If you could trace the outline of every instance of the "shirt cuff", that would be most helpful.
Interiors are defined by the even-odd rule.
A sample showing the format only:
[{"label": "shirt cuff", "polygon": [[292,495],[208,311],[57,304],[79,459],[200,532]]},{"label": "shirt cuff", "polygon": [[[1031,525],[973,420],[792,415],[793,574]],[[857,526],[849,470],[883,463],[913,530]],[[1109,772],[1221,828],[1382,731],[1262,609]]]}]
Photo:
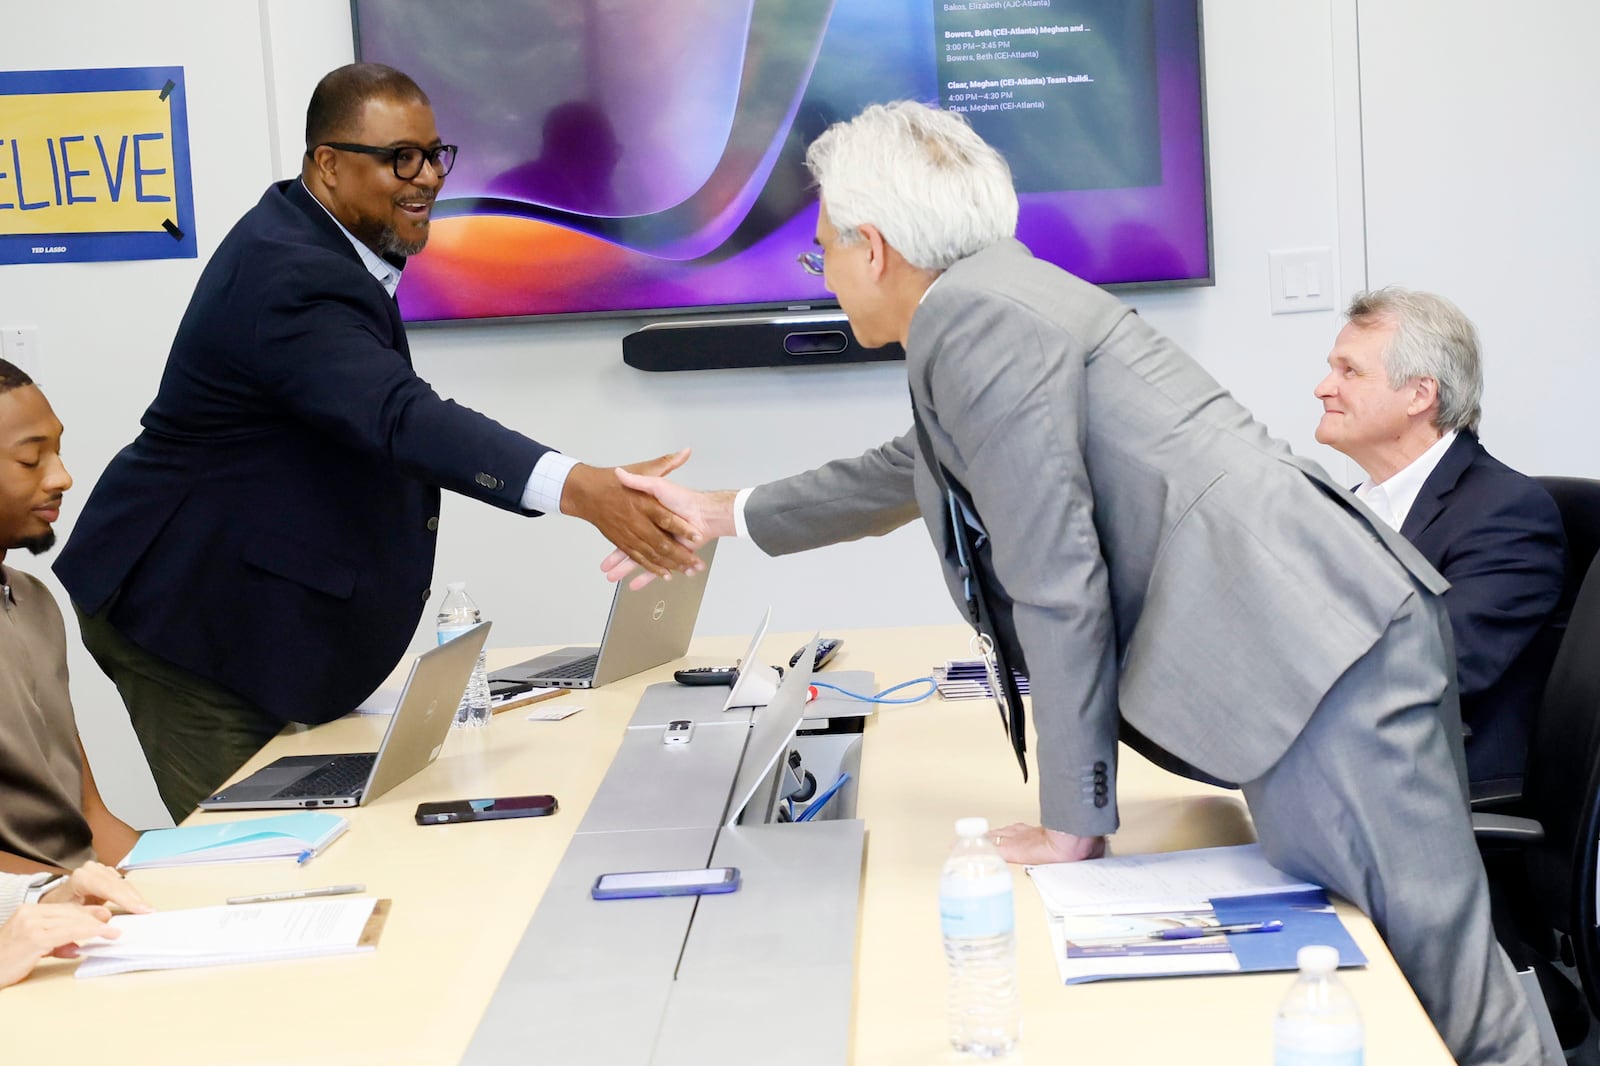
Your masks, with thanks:
[{"label": "shirt cuff", "polygon": [[747,501],[755,488],[751,487],[739,490],[735,498],[733,508],[733,514],[737,537],[748,538],[749,534],[745,516],[745,509]]},{"label": "shirt cuff", "polygon": [[544,454],[537,462],[522,493],[521,504],[524,509],[552,513],[560,513],[560,501],[566,479],[578,461],[559,452],[551,451]]}]

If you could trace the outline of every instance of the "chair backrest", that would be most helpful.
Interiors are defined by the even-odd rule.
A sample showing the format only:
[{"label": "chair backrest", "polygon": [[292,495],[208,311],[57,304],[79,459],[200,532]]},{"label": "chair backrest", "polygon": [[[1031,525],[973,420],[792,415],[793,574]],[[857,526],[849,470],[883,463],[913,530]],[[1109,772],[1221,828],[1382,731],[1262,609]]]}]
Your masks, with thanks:
[{"label": "chair backrest", "polygon": [[1564,618],[1570,612],[1581,585],[1600,549],[1600,481],[1586,478],[1557,476],[1542,476],[1535,479],[1549,492],[1560,512],[1567,540],[1567,575],[1561,600],[1555,618]]},{"label": "chair backrest", "polygon": [[1531,847],[1527,855],[1529,883],[1542,911],[1555,928],[1570,935],[1579,961],[1579,975],[1593,1010],[1600,1010],[1600,933],[1597,929],[1596,882],[1597,841],[1600,837],[1600,563],[1592,561],[1580,587],[1533,726],[1524,792],[1525,813],[1543,823],[1545,840]]}]

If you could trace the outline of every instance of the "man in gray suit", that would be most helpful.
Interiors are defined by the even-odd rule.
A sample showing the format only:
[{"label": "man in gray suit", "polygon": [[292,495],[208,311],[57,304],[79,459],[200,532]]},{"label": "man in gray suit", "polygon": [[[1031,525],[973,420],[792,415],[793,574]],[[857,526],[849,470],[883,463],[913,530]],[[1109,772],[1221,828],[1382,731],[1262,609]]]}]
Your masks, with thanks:
[{"label": "man in gray suit", "polygon": [[[1297,458],[1184,353],[1105,292],[1035,258],[1013,238],[1018,206],[1005,162],[955,115],[905,103],[874,108],[823,133],[807,154],[822,195],[811,269],[821,269],[863,346],[904,343],[913,410],[932,455],[909,433],[868,453],[741,493],[698,494],[661,480],[620,476],[714,536],[745,532],[773,555],[884,533],[921,514],[944,561],[945,577],[958,604],[966,601],[957,564],[949,553],[948,505],[928,463],[970,494],[969,524],[983,532],[998,635],[1032,683],[1043,826],[1010,826],[996,834],[1003,853],[1014,863],[1094,858],[1118,823],[1115,801],[1118,731],[1160,760],[1242,785],[1266,856],[1284,871],[1329,886],[1371,915],[1451,1050],[1465,1063],[1539,1063],[1542,1054],[1527,1003],[1491,931],[1485,882],[1467,817],[1448,621],[1438,598],[1447,585],[1414,551],[1311,463]],[[608,571],[619,580],[629,566],[613,556]]]}]

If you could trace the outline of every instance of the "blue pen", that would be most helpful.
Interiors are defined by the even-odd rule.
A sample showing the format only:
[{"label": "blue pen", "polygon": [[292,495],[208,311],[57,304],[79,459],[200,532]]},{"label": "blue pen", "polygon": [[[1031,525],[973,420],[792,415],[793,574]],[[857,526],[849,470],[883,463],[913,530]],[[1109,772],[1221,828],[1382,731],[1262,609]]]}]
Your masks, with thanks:
[{"label": "blue pen", "polygon": [[1201,926],[1188,926],[1162,930],[1148,934],[1149,938],[1160,940],[1182,940],[1224,934],[1267,933],[1280,931],[1283,927],[1283,921],[1274,919],[1260,922],[1205,927]]},{"label": "blue pen", "polygon": [[297,857],[297,865],[304,865],[317,854],[315,849],[307,848],[299,853]]}]

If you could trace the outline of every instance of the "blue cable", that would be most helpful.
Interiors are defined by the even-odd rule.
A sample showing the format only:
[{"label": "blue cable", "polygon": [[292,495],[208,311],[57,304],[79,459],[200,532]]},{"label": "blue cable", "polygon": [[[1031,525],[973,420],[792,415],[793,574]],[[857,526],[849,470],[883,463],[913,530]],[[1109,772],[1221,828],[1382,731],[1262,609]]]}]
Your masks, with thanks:
[{"label": "blue cable", "polygon": [[794,821],[798,822],[810,821],[852,776],[847,772],[842,772],[839,777],[830,788],[808,806],[804,810]]},{"label": "blue cable", "polygon": [[[933,695],[938,686],[934,678],[929,676],[914,679],[892,686],[873,696],[859,694],[835,685],[813,679],[811,684],[818,688],[827,689],[838,692],[850,698],[865,702],[884,704],[910,704],[923,701]],[[889,699],[890,694],[916,684],[924,684],[928,686],[927,691],[913,697]]]}]

